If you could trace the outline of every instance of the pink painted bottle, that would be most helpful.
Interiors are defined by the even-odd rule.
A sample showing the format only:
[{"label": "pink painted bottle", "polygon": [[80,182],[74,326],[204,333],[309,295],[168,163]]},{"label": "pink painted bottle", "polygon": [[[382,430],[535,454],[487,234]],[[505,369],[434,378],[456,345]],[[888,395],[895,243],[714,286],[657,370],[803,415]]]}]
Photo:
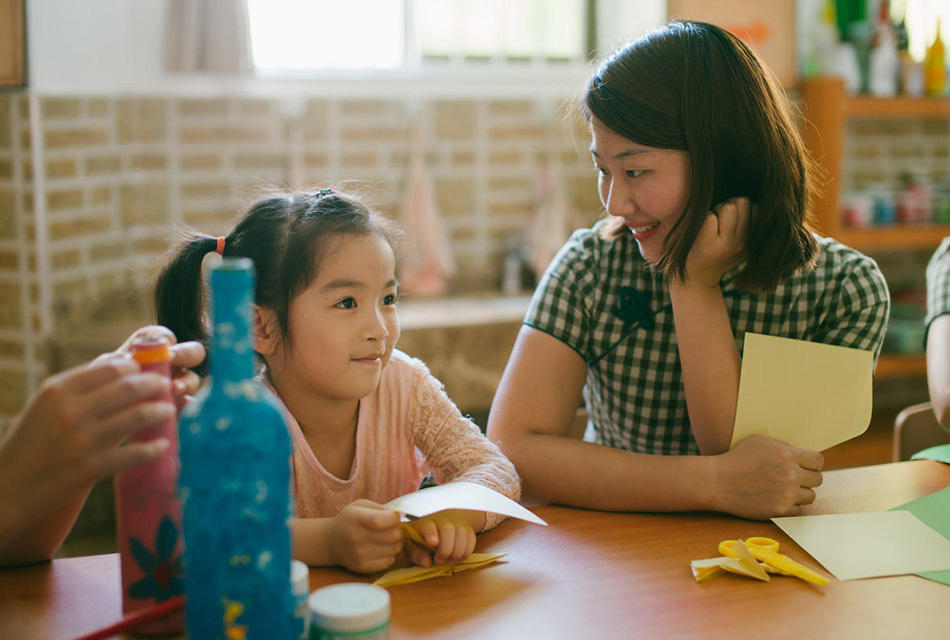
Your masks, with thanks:
[{"label": "pink painted bottle", "polygon": [[[171,444],[157,460],[126,470],[114,478],[118,549],[120,554],[122,583],[122,607],[124,615],[155,605],[184,592],[182,563],[183,541],[181,533],[181,508],[177,493],[178,455],[177,418],[170,419],[142,430],[130,437],[130,442],[152,441],[163,437]],[[132,342],[132,356],[140,364],[142,372],[152,372],[171,377],[169,342],[164,337],[144,337]],[[137,635],[164,636],[182,634],[184,627],[183,613],[178,613],[135,628]],[[152,399],[174,402],[171,391]]]}]

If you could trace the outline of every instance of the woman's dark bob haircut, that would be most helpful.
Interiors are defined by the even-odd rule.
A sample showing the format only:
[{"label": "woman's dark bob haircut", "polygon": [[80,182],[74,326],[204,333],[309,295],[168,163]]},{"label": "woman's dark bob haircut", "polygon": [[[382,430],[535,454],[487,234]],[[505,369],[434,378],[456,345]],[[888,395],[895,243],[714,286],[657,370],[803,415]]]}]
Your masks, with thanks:
[{"label": "woman's dark bob haircut", "polygon": [[[683,279],[687,256],[706,216],[713,206],[732,197],[747,197],[752,203],[746,249],[748,259],[737,279],[737,285],[752,290],[768,290],[799,269],[813,266],[818,246],[806,224],[811,186],[809,161],[791,117],[787,99],[778,82],[746,45],[723,28],[700,22],[672,22],[619,49],[600,65],[588,84],[580,107],[587,120],[595,119],[614,132],[641,145],[686,151],[689,158],[689,196],[685,211],[668,234],[658,267]],[[629,233],[618,217],[604,229],[608,238]]]}]

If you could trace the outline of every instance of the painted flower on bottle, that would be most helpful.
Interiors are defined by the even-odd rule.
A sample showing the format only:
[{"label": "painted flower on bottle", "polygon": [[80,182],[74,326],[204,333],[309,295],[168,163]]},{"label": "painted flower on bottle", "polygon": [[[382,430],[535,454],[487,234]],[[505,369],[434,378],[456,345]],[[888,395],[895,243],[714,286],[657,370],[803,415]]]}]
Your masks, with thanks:
[{"label": "painted flower on bottle", "polygon": [[183,593],[182,554],[175,555],[179,534],[177,527],[169,517],[165,515],[157,530],[153,553],[135,537],[129,538],[131,553],[145,576],[128,586],[128,595],[135,599],[153,599],[160,602]]}]

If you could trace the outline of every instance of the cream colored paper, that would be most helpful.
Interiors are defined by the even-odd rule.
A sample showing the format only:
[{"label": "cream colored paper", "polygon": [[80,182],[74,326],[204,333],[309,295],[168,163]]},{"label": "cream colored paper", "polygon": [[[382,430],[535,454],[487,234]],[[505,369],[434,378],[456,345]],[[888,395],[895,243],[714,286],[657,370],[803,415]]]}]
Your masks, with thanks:
[{"label": "cream colored paper", "polygon": [[458,481],[424,489],[396,498],[384,506],[414,517],[421,517],[449,509],[461,509],[496,513],[546,526],[546,522],[522,506],[496,491],[479,484],[463,481]]},{"label": "cream colored paper", "polygon": [[764,433],[798,447],[821,451],[863,433],[869,425],[871,414],[871,391],[873,367],[873,353],[868,351],[746,332],[745,336],[736,417],[731,446],[754,434]]},{"label": "cream colored paper", "polygon": [[950,569],[950,541],[907,511],[879,512],[771,518],[773,522],[792,538],[838,579],[845,580],[946,570]]}]

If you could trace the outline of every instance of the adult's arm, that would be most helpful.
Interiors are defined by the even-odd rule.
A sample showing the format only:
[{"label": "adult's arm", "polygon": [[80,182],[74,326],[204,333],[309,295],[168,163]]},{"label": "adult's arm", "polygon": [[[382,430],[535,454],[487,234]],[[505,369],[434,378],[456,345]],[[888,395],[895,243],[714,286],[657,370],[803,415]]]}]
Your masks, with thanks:
[{"label": "adult's arm", "polygon": [[950,426],[950,315],[941,315],[932,321],[928,330],[926,350],[927,374],[929,393],[934,412],[941,425]]},{"label": "adult's arm", "polygon": [[[168,443],[163,440],[117,446],[130,434],[175,414],[175,405],[149,400],[170,385],[169,381],[155,374],[141,372],[135,361],[122,353],[135,337],[144,334],[174,336],[165,327],[147,327],[137,330],[119,351],[49,378],[13,424],[0,445],[0,565],[23,564],[49,559],[64,540],[95,483],[120,471],[153,459],[167,449]],[[198,378],[185,369],[201,362],[206,354],[201,344],[191,342],[172,346],[172,364],[177,374],[171,384],[178,405],[197,389]]]},{"label": "adult's arm", "polygon": [[729,452],[715,456],[663,456],[642,454],[582,441],[567,436],[580,401],[587,366],[579,354],[554,337],[525,325],[521,330],[495,396],[489,419],[488,434],[512,460],[522,478],[525,493],[543,501],[608,511],[661,511],[716,510],[759,519],[800,512],[800,505],[814,501],[813,487],[820,484],[821,454],[799,449],[765,436],[749,438]]}]

